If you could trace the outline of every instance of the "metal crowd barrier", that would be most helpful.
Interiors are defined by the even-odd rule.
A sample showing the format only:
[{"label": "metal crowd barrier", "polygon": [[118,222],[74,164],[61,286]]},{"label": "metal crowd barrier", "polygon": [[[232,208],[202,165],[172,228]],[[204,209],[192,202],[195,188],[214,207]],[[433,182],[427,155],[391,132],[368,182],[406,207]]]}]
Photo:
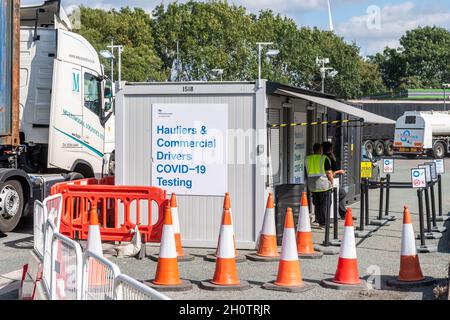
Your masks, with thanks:
[{"label": "metal crowd barrier", "polygon": [[120,270],[118,266],[106,259],[96,254],[86,250],[83,266],[83,289],[82,300],[114,300],[115,297],[114,292],[115,286],[114,284],[120,272]]},{"label": "metal crowd barrier", "polygon": [[46,211],[46,217],[50,217],[52,220],[58,231],[59,233],[60,227],[61,216],[62,210],[62,202],[63,198],[61,194],[55,194],[44,199],[43,204],[44,207]]},{"label": "metal crowd barrier", "polygon": [[38,256],[42,259],[44,256],[44,244],[45,240],[44,238],[45,234],[44,231],[45,223],[47,218],[45,210],[43,204],[37,199],[34,203],[34,229],[33,227],[34,235],[34,249]]},{"label": "metal crowd barrier", "polygon": [[44,233],[45,231],[44,238],[44,244],[43,265],[42,280],[44,284],[48,297],[52,297],[51,291],[51,287],[52,265],[52,240],[56,230],[56,227],[53,222],[52,219],[48,218],[45,224]]},{"label": "metal crowd barrier", "polygon": [[58,233],[54,233],[52,243],[51,284],[50,296],[52,300],[81,300],[82,288],[82,273],[83,257],[81,247],[78,243]]},{"label": "metal crowd barrier", "polygon": [[52,300],[146,300],[150,299],[169,300],[168,297],[148,287],[134,279],[121,273],[118,266],[106,259],[88,251],[83,254],[79,244],[59,232],[62,207],[62,196],[58,194],[45,199],[43,203],[35,201],[34,224],[34,250],[43,262],[42,282],[47,296]]},{"label": "metal crowd barrier", "polygon": [[151,288],[124,274],[119,274],[115,282],[115,300],[170,300],[168,297]]}]

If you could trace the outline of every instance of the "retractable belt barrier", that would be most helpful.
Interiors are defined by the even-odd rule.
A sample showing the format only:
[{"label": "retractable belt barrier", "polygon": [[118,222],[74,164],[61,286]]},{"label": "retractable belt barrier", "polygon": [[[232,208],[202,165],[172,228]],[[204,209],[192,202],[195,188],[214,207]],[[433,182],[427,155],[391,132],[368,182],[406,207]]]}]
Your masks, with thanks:
[{"label": "retractable belt barrier", "polygon": [[[419,209],[419,214],[420,230],[418,238],[420,239],[421,245],[419,249],[427,247],[424,239],[434,239],[434,232],[440,232],[445,231],[437,226],[438,219],[442,217],[442,178],[439,173],[437,180],[428,182],[426,188],[417,189],[417,194]],[[379,209],[377,220],[389,220],[390,192],[391,189],[414,189],[410,182],[394,182],[390,181],[390,174],[386,174],[386,178],[381,178],[380,181],[370,181],[367,179],[362,179],[361,186],[361,218],[359,230],[364,230],[364,226],[369,224],[369,206],[368,195],[369,187],[380,188]],[[436,208],[436,202],[435,187],[436,183],[438,187],[438,208]],[[386,193],[386,197],[384,197],[384,190]],[[384,217],[383,215],[384,208]]]},{"label": "retractable belt barrier", "polygon": [[[60,232],[73,239],[86,240],[88,236],[89,214],[92,210],[96,210],[98,214],[101,236],[103,241],[131,241],[136,224],[145,242],[160,242],[162,232],[164,209],[168,202],[166,198],[166,191],[155,187],[127,186],[116,186],[112,177],[102,179],[86,179],[60,183],[53,186],[51,190],[51,194],[59,193],[63,196]],[[152,225],[154,212],[157,206],[157,221]]]}]

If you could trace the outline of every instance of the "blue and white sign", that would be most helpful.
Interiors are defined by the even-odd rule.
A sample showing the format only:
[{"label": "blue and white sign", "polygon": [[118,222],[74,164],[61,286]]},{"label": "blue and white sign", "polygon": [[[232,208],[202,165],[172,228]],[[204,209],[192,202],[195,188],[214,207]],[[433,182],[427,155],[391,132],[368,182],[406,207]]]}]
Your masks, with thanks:
[{"label": "blue and white sign", "polygon": [[412,169],[411,171],[411,175],[412,187],[415,188],[424,188],[427,186],[426,177],[426,173],[425,169],[421,168],[416,168],[418,169]]},{"label": "blue and white sign", "polygon": [[429,165],[430,167],[431,173],[431,177],[433,181],[437,181],[438,176],[437,171],[436,164],[433,160],[433,162],[426,162],[425,165]]},{"label": "blue and white sign", "polygon": [[383,172],[386,173],[393,173],[394,171],[394,160],[392,159],[383,159]]},{"label": "blue and white sign", "polygon": [[228,106],[224,104],[152,104],[152,185],[166,190],[170,193],[174,192],[178,194],[189,195],[223,196],[228,188],[228,155],[227,151],[228,125]]},{"label": "blue and white sign", "polygon": [[444,159],[435,159],[434,161],[436,164],[436,170],[437,174],[444,174],[445,172],[445,170]]},{"label": "blue and white sign", "polygon": [[424,165],[420,165],[417,167],[425,170],[426,183],[427,182],[432,182],[432,179],[431,166],[427,164],[422,164]]}]

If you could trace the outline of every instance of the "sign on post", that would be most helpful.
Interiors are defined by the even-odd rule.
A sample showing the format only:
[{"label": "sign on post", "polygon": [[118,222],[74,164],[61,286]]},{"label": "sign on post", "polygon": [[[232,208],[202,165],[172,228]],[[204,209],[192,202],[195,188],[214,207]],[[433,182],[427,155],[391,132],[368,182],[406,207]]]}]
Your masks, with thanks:
[{"label": "sign on post", "polygon": [[394,160],[392,159],[383,159],[383,172],[387,174],[388,173],[393,173],[394,171]]},{"label": "sign on post", "polygon": [[426,177],[426,170],[423,168],[419,168],[415,169],[411,169],[411,175],[412,187],[415,188],[426,188],[427,184]]},{"label": "sign on post", "polygon": [[437,174],[436,163],[434,162],[426,162],[425,165],[429,165],[431,170],[431,177],[432,181],[437,181],[438,177]]},{"label": "sign on post", "polygon": [[431,166],[426,164],[422,164],[424,165],[420,165],[417,167],[425,170],[425,174],[426,182],[430,182],[432,181],[431,170]]},{"label": "sign on post", "polygon": [[227,150],[228,128],[228,106],[224,104],[152,104],[152,164],[152,185],[165,189],[170,193],[175,193],[183,195],[194,195],[217,196],[223,195],[228,189],[228,157]]},{"label": "sign on post", "polygon": [[445,170],[444,159],[435,159],[434,161],[436,165],[436,168],[437,174],[444,174],[445,172]]},{"label": "sign on post", "polygon": [[361,178],[372,178],[372,162],[364,161],[362,162],[361,163]]}]

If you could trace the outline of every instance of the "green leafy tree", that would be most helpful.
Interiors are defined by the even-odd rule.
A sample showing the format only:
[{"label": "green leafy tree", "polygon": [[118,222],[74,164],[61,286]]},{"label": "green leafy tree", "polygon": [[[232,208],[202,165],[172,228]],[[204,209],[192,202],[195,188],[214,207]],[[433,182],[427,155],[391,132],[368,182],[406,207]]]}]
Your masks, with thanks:
[{"label": "green leafy tree", "polygon": [[371,58],[373,62],[379,65],[385,85],[391,89],[412,88],[441,87],[442,83],[450,82],[450,31],[443,28],[435,27],[422,27],[407,32],[400,40],[400,47],[396,49],[386,48],[382,54],[378,54]]},{"label": "green leafy tree", "polygon": [[[104,49],[111,44],[111,39],[116,44],[124,45],[124,49],[122,59],[122,79],[130,81],[144,81],[153,80],[158,81],[165,80],[167,76],[161,66],[162,63],[154,49],[153,29],[151,17],[142,9],[131,9],[127,7],[116,10],[107,11],[82,7],[81,10],[81,28],[78,32],[85,37],[98,51]],[[110,74],[110,64],[104,60],[106,72]],[[115,53],[117,60],[117,50]]]},{"label": "green leafy tree", "polygon": [[[226,1],[214,0],[203,2],[190,0],[185,3],[173,2],[167,5],[162,4],[155,7],[151,16],[141,9],[122,8],[118,10],[105,11],[98,9],[82,8],[82,28],[79,32],[93,43],[97,50],[104,49],[113,38],[115,43],[125,45],[123,60],[123,79],[130,81],[166,81],[175,67],[179,71],[177,80],[213,80],[212,69],[224,69],[223,80],[236,81],[252,81],[258,77],[258,55],[256,42],[274,42],[272,48],[280,50],[280,54],[268,60],[262,58],[262,70],[264,78],[274,81],[315,90],[321,90],[320,70],[315,61],[316,57],[328,57],[331,61],[330,65],[339,72],[335,78],[326,80],[326,91],[345,98],[355,98],[380,89],[380,77],[379,69],[361,59],[356,43],[348,44],[342,38],[331,32],[308,28],[299,28],[293,20],[265,9],[257,14],[249,14],[244,7],[230,4]],[[173,63],[178,60],[182,66]]]}]

